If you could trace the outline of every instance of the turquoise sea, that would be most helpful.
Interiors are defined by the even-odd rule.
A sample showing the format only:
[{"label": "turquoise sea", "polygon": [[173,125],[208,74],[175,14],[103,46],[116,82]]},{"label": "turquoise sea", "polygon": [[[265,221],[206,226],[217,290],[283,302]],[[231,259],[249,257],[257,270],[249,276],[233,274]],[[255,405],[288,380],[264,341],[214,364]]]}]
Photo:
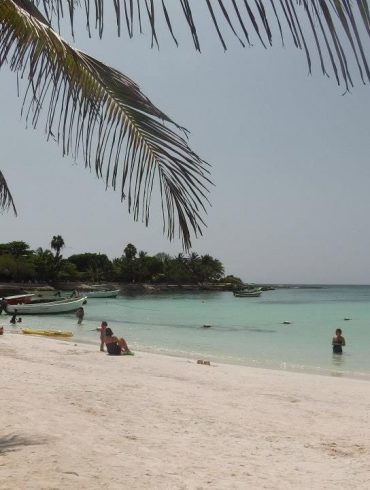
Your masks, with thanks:
[{"label": "turquoise sea", "polygon": [[[23,317],[23,325],[36,328],[51,328],[74,330],[74,339],[99,343],[98,333],[90,330],[99,326],[102,320],[106,320],[116,335],[125,337],[131,349],[162,353],[199,359],[204,358],[216,361],[290,370],[315,372],[323,374],[355,376],[370,378],[370,286],[323,286],[319,288],[303,288],[281,289],[263,292],[261,298],[235,298],[231,292],[176,292],[127,296],[120,296],[115,299],[89,299],[85,307],[85,317],[82,326],[77,326],[75,315]],[[342,328],[347,343],[342,356],[333,356],[331,350],[331,339],[336,328]],[[203,324],[210,324],[212,328],[203,328]],[[283,321],[290,321],[291,325],[283,325]],[[3,316],[0,321],[9,320]]]}]

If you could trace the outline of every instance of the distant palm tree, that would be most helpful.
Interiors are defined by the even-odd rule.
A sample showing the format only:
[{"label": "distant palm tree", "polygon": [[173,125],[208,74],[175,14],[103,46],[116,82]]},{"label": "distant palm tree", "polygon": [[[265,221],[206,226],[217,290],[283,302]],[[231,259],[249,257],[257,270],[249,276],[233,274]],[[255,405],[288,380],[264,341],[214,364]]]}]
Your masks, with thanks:
[{"label": "distant palm tree", "polygon": [[[148,225],[153,184],[156,177],[159,182],[165,231],[171,240],[178,227],[185,248],[189,248],[191,231],[196,237],[204,224],[202,216],[207,202],[208,169],[206,163],[190,149],[182,134],[186,134],[185,130],[152,104],[140,91],[138,86],[126,76],[72,47],[55,32],[53,25],[59,28],[61,17],[68,16],[74,35],[74,12],[79,8],[85,12],[87,28],[90,34],[91,8],[96,7],[93,17],[100,36],[103,32],[105,0],[0,0],[0,68],[6,65],[27,83],[22,109],[27,121],[35,127],[44,113],[47,138],[53,138],[62,145],[63,155],[70,154],[76,159],[81,153],[86,167],[94,168],[97,176],[104,179],[107,187],[121,188],[121,200],[127,198],[129,212],[133,212],[135,220],[141,219]],[[370,20],[368,0],[254,0],[197,0],[197,5],[209,14],[222,45],[226,49],[224,29],[230,29],[244,47],[258,41],[265,47],[271,44],[276,35],[284,45],[283,33],[288,33],[296,47],[304,52],[311,72],[311,50],[307,38],[311,39],[318,56],[323,74],[332,72],[338,84],[343,83],[347,91],[353,84],[348,62],[354,60],[362,82],[370,81],[370,73],[362,38],[370,33]],[[183,14],[190,31],[195,48],[200,51],[196,14],[190,0],[135,0],[112,0],[120,35],[123,17],[130,38],[138,25],[140,33],[146,24],[151,32],[152,44],[158,44],[157,20],[161,15],[177,45],[173,20],[180,18],[175,8]],[[0,179],[0,208],[15,206],[2,173]]]},{"label": "distant palm tree", "polygon": [[53,236],[53,237],[51,241],[51,248],[56,251],[55,260],[57,263],[61,257],[60,252],[63,247],[64,249],[65,244],[64,240],[61,235]]},{"label": "distant palm tree", "polygon": [[124,253],[127,260],[131,260],[135,258],[137,253],[137,249],[136,248],[133,244],[129,243],[124,249]]},{"label": "distant palm tree", "polygon": [[56,272],[56,267],[55,258],[50,250],[46,249],[45,250],[40,247],[36,250],[34,262],[37,276],[38,280],[47,280],[54,279]]}]

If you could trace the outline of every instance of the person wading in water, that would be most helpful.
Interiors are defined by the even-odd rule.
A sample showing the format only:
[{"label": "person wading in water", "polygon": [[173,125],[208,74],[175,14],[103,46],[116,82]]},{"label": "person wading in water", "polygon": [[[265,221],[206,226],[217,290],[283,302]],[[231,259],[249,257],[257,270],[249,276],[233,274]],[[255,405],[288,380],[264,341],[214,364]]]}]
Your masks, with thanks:
[{"label": "person wading in water", "polygon": [[332,339],[332,342],[333,354],[342,354],[343,352],[342,347],[346,345],[345,339],[342,335],[342,330],[338,328],[335,335]]}]

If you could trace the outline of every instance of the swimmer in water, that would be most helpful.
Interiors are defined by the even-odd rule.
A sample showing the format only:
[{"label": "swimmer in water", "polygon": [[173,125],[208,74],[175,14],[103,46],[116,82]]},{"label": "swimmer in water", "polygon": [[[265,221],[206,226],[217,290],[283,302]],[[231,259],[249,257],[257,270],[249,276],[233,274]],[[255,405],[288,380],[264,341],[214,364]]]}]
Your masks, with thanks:
[{"label": "swimmer in water", "polygon": [[332,339],[332,342],[333,354],[342,354],[342,347],[346,345],[345,339],[342,335],[342,330],[338,328],[335,335]]}]

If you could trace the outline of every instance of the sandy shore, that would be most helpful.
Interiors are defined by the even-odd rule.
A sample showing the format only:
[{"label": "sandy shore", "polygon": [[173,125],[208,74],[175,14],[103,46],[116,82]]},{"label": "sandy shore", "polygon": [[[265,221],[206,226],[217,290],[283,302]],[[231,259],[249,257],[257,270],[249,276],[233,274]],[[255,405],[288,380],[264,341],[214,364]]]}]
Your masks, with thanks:
[{"label": "sandy shore", "polygon": [[0,489],[225,489],[368,489],[370,478],[370,433],[369,424],[370,402],[370,385],[368,381],[275,371],[220,364],[205,366],[190,360],[143,353],[115,358],[99,352],[98,347],[51,339],[6,334],[0,338],[1,389],[0,394]]}]

